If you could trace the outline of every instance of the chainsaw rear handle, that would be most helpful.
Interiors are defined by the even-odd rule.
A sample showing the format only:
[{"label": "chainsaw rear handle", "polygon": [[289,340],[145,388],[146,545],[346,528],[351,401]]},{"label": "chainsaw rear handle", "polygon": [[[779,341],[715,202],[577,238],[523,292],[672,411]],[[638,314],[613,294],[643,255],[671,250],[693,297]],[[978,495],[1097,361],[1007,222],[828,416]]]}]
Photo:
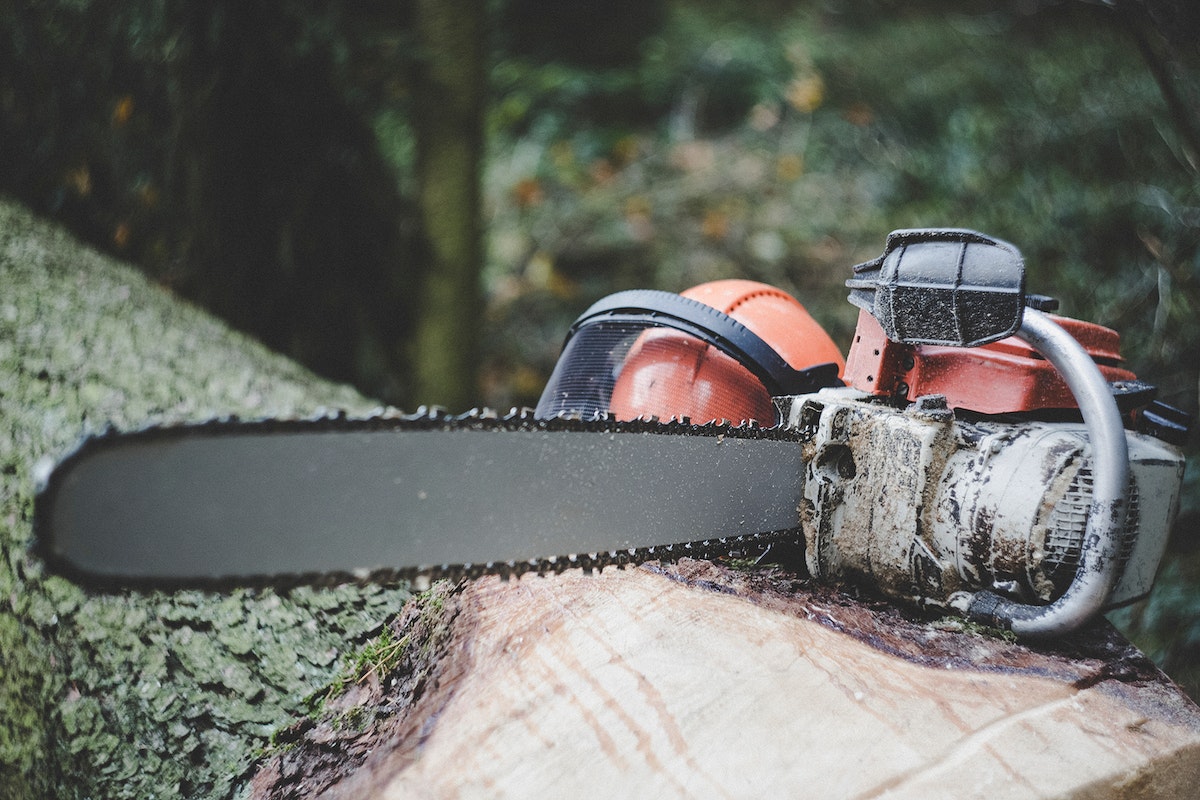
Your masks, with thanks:
[{"label": "chainsaw rear handle", "polygon": [[1020,636],[1043,637],[1062,635],[1080,626],[1101,610],[1112,590],[1117,574],[1119,535],[1125,523],[1129,474],[1127,442],[1120,414],[1109,385],[1090,356],[1076,340],[1046,314],[1028,307],[1015,335],[1043,355],[1059,371],[1075,397],[1087,427],[1093,462],[1093,495],[1075,577],[1064,594],[1049,605],[1034,605],[1017,602],[987,590],[952,598],[951,603],[972,619],[1011,630]]}]

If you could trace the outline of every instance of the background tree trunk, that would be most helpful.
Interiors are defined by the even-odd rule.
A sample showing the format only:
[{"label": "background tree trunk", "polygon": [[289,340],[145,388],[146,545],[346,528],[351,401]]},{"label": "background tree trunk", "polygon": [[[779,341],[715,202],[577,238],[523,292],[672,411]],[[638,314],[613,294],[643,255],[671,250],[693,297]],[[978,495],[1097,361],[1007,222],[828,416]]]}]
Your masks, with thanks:
[{"label": "background tree trunk", "polygon": [[478,404],[476,375],[479,353],[479,319],[482,308],[481,270],[483,257],[480,210],[484,99],[487,91],[484,64],[485,11],[482,0],[417,0],[416,27],[420,51],[415,71],[413,124],[416,130],[420,216],[429,257],[420,294],[412,363],[414,367],[414,390],[410,396],[422,403],[443,405],[457,412]]}]

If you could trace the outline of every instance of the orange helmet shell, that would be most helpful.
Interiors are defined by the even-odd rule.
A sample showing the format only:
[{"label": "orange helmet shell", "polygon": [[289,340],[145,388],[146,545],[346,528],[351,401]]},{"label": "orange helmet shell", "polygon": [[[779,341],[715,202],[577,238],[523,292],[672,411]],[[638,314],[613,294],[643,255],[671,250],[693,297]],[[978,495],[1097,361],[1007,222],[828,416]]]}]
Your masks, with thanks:
[{"label": "orange helmet shell", "polygon": [[631,349],[613,389],[610,411],[619,419],[633,419],[648,415],[663,418],[686,417],[696,422],[719,420],[741,423],[750,420],[769,422],[775,417],[769,392],[750,371],[730,356],[688,334],[665,328],[645,330]]},{"label": "orange helmet shell", "polygon": [[[736,424],[752,420],[769,423],[774,420],[774,409],[769,392],[748,368],[726,353],[683,332],[667,328],[651,328],[641,334],[630,349],[613,389],[610,410],[619,420],[651,415],[662,418],[686,417],[697,423],[723,419]],[[798,301],[779,289],[750,280],[722,280],[699,285],[683,292],[683,296],[713,307],[740,322],[770,346],[794,369],[800,370],[826,363],[837,363],[839,374],[844,370],[844,361],[835,343]]]}]

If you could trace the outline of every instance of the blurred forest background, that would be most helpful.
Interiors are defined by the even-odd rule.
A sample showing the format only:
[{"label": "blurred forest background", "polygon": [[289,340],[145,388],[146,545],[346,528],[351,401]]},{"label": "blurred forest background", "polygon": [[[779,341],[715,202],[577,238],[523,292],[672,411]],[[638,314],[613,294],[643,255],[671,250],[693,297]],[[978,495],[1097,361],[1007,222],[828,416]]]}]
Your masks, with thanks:
[{"label": "blurred forest background", "polygon": [[[393,404],[507,407],[535,402],[571,319],[596,298],[625,287],[682,288],[719,277],[748,277],[779,285],[800,298],[845,348],[856,317],[842,284],[852,264],[876,256],[893,228],[937,225],[973,227],[1015,242],[1026,255],[1031,290],[1060,297],[1064,313],[1116,327],[1131,366],[1171,404],[1196,413],[1200,333],[1200,7],[1188,0],[744,0],[312,0],[126,0],[0,0],[0,190],[320,373]],[[1153,598],[1113,617],[1193,695],[1200,695],[1200,463],[1193,438],[1184,508]]]}]

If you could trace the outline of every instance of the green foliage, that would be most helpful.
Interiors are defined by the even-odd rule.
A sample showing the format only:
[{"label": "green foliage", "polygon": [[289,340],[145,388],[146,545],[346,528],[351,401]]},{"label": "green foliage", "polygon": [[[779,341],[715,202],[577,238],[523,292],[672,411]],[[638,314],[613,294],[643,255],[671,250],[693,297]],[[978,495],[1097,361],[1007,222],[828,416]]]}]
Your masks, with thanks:
[{"label": "green foliage", "polygon": [[[982,229],[1016,242],[1027,258],[1031,289],[1061,297],[1065,313],[1111,326],[1121,332],[1126,359],[1142,378],[1159,386],[1161,398],[1194,414],[1197,406],[1197,349],[1200,345],[1200,183],[1151,75],[1129,35],[1102,9],[1074,7],[1025,19],[1001,12],[935,20],[917,13],[863,30],[857,28],[813,38],[814,57],[829,86],[828,119],[816,125],[810,153],[813,169],[873,170],[883,188],[879,199],[891,227],[949,224]],[[1185,519],[1193,518],[1200,503],[1195,475],[1200,469],[1195,443],[1189,451],[1190,475],[1183,505]],[[853,109],[869,110],[870,123],[851,127],[845,119]]]},{"label": "green foliage", "polygon": [[[677,6],[661,32],[647,40],[640,63],[598,73],[563,64],[533,66],[507,59],[496,67],[490,192],[494,240],[489,274],[498,295],[512,291],[508,277],[539,277],[549,262],[574,284],[607,267],[612,282],[633,281],[671,288],[719,274],[763,277],[800,292],[844,342],[850,332],[835,289],[854,257],[869,255],[889,228],[944,224],[976,227],[1017,242],[1026,256],[1034,289],[1062,297],[1065,312],[1120,328],[1131,362],[1179,406],[1195,406],[1195,373],[1177,368],[1200,336],[1197,278],[1196,171],[1184,159],[1158,88],[1129,35],[1105,9],[1072,4],[1027,15],[1011,7],[908,7],[902,14],[886,4],[848,1],[821,12],[786,4],[768,5],[772,13],[728,15],[721,4]],[[622,96],[653,119],[597,114],[582,107],[598,94]],[[733,113],[722,127],[706,126],[697,98],[729,89]],[[578,287],[588,296],[608,287]]]},{"label": "green foliage", "polygon": [[[1142,376],[1162,386],[1162,398],[1186,409],[1196,408],[1196,344],[1200,339],[1200,200],[1197,179],[1154,80],[1129,34],[1108,10],[1075,3],[1027,14],[1012,6],[909,7],[902,13],[885,4],[846,1],[823,11],[785,4],[729,21],[722,4],[676,6],[662,31],[646,40],[640,61],[621,70],[588,71],[577,66],[502,60],[497,64],[488,191],[493,234],[488,275],[493,296],[529,309],[529,290],[585,300],[621,284],[677,288],[712,277],[734,275],[767,279],[799,293],[843,343],[853,320],[839,297],[841,280],[853,260],[874,254],[888,228],[946,224],[982,229],[1015,242],[1027,257],[1031,289],[1061,297],[1065,313],[1119,328],[1129,361]],[[699,98],[727,91],[734,113],[717,129],[705,124]],[[622,97],[651,117],[603,114],[586,106],[599,95]],[[493,353],[501,363],[531,363],[544,372],[553,355],[538,351]],[[497,327],[521,325],[496,302]]]}]

